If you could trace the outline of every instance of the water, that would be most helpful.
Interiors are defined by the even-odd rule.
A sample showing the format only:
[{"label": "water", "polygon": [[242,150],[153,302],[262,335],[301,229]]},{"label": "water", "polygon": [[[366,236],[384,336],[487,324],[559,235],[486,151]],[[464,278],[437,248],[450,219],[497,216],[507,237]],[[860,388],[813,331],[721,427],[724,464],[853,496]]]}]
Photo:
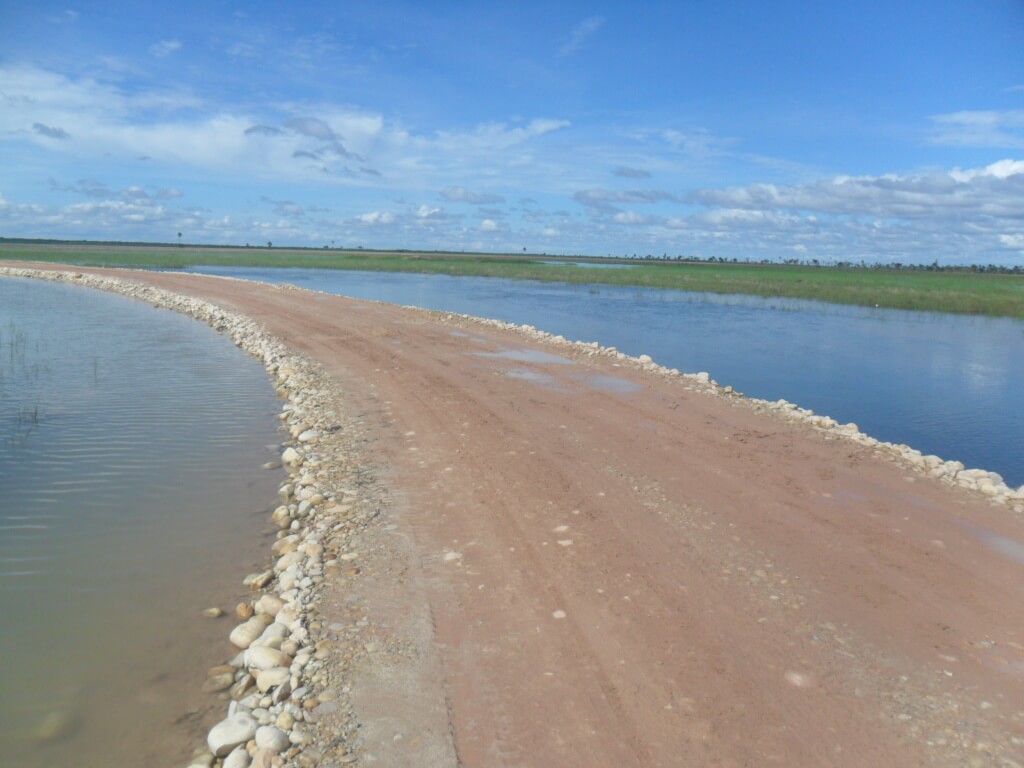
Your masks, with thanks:
[{"label": "water", "polygon": [[648,354],[661,364],[688,372],[707,371],[717,380],[751,396],[772,400],[783,398],[843,422],[853,421],[872,436],[1001,473],[1012,486],[1024,483],[1024,401],[1024,322],[1013,320],[842,306],[809,301],[703,294],[629,287],[573,285],[502,279],[320,270],[196,267],[194,271],[296,285],[357,297],[476,315],[527,324],[577,340],[598,341],[633,355]]},{"label": "water", "polygon": [[586,268],[623,269],[627,269],[639,266],[635,264],[615,263],[588,262],[560,260],[544,260],[539,263],[555,266],[576,266]]},{"label": "water", "polygon": [[[278,404],[262,366],[204,324],[144,303],[75,286],[6,277],[0,280],[0,617],[0,766],[32,767],[184,764],[198,740],[196,708],[224,705],[198,690],[208,666],[230,656],[227,622],[203,618],[199,613],[213,603],[230,609],[241,578],[266,551],[260,534],[279,474],[259,469],[276,439]],[[40,740],[47,729],[57,738]]]}]

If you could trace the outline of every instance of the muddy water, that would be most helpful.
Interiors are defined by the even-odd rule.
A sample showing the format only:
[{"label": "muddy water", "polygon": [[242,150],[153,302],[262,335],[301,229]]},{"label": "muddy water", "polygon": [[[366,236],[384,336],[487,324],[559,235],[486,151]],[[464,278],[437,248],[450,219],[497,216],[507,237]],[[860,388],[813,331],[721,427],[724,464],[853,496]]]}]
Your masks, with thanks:
[{"label": "muddy water", "polygon": [[240,580],[267,552],[261,531],[281,473],[260,469],[272,457],[279,407],[263,368],[205,325],[137,301],[73,286],[9,278],[0,279],[0,617],[0,766],[35,768],[184,764],[207,725],[225,706],[198,690],[208,667],[230,656],[228,619],[205,619],[200,611],[214,604],[229,610],[240,593]]}]

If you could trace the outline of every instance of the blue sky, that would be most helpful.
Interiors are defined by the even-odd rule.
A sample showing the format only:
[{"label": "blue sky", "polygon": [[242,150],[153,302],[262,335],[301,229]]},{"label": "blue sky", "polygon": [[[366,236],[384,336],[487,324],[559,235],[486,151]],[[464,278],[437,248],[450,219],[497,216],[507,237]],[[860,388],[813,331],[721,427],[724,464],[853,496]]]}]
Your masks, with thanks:
[{"label": "blue sky", "polygon": [[0,236],[162,241],[258,243],[595,254],[687,254],[708,258],[1024,263],[1024,1],[1015,0],[813,2],[539,3],[222,3],[0,3]]}]

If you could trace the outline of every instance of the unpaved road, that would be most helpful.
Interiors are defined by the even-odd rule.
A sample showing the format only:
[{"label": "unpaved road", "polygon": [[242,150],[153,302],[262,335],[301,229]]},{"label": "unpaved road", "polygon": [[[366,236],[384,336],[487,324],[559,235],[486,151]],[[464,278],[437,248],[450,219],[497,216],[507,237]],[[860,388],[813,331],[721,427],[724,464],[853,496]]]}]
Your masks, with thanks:
[{"label": "unpaved road", "polygon": [[1024,766],[1024,524],[1019,515],[882,459],[873,450],[641,371],[530,342],[520,335],[420,311],[190,275],[147,274],[139,279],[183,294],[199,296],[255,318],[289,345],[321,362],[343,385],[372,439],[369,448],[394,494],[388,529],[406,544],[402,579],[375,583],[382,610],[400,628],[403,610],[428,616],[426,631],[413,638],[417,670],[403,672],[408,695],[378,698],[363,690],[369,764],[496,766]]}]

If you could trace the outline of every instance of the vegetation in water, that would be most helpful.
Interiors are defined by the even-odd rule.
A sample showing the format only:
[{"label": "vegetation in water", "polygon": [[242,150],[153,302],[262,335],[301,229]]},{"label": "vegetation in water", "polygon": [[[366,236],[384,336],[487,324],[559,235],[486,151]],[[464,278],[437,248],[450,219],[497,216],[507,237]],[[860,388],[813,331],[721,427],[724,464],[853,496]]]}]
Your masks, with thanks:
[{"label": "vegetation in water", "polygon": [[[199,265],[216,266],[286,267],[421,273],[539,280],[594,285],[621,285],[692,291],[810,299],[863,306],[1024,318],[1024,276],[1020,269],[909,267],[898,265],[870,268],[865,265],[762,264],[639,259],[557,258],[522,254],[495,255],[433,252],[179,246],[56,244],[35,245],[8,243],[0,245],[0,262],[14,260],[41,261],[85,265],[173,269]],[[595,263],[629,265],[626,269],[592,268]]]}]

